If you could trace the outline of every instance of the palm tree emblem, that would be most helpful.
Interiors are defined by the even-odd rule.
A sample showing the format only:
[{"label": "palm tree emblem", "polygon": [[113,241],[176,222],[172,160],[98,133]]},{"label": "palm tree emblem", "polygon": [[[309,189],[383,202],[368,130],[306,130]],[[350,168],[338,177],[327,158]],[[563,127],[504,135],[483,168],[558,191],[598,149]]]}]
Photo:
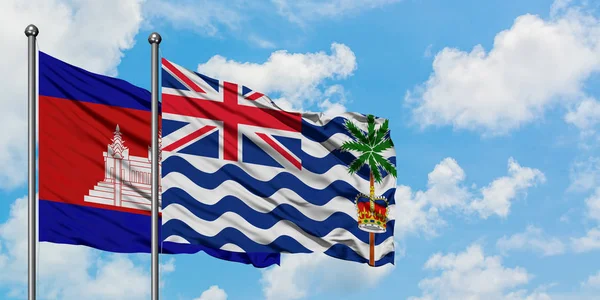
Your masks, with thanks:
[{"label": "palm tree emblem", "polygon": [[369,197],[363,194],[359,194],[356,199],[358,218],[358,226],[361,230],[369,232],[370,238],[370,265],[374,267],[374,234],[385,232],[387,220],[387,200],[383,197],[375,197],[375,182],[380,183],[383,178],[380,168],[389,174],[396,178],[396,167],[381,155],[384,151],[394,146],[389,135],[389,126],[387,118],[378,129],[375,129],[375,117],[372,115],[367,115],[367,121],[368,125],[366,134],[351,121],[347,120],[344,125],[348,131],[352,135],[353,139],[343,143],[340,149],[343,151],[353,151],[359,154],[354,161],[349,164],[348,171],[351,174],[356,174],[364,165],[368,166],[370,173],[370,190]]}]

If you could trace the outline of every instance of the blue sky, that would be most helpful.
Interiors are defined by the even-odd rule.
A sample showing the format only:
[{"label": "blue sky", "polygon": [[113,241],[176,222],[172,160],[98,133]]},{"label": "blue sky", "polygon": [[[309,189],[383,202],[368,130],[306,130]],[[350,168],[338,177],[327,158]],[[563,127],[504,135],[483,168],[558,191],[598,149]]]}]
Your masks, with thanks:
[{"label": "blue sky", "polygon": [[[177,64],[220,78],[237,81],[264,92],[289,108],[317,111],[354,111],[389,118],[396,148],[398,174],[396,267],[374,269],[317,255],[292,255],[283,258],[282,266],[263,270],[218,260],[202,253],[160,258],[163,265],[162,299],[361,299],[384,296],[393,299],[591,299],[600,293],[600,179],[598,76],[600,69],[600,11],[593,1],[545,1],[335,0],[297,2],[286,0],[252,2],[236,0],[226,5],[216,1],[107,1],[104,5],[57,0],[32,2],[31,7],[18,6],[13,0],[1,3],[0,33],[9,46],[0,51],[9,59],[2,62],[2,70],[15,70],[15,74],[0,74],[0,85],[5,91],[0,126],[10,129],[0,144],[0,206],[0,265],[7,272],[0,276],[0,299],[24,298],[26,283],[25,202],[16,199],[26,196],[25,149],[25,80],[16,82],[14,78],[26,78],[25,53],[26,39],[21,31],[31,22],[40,27],[39,48],[54,56],[96,72],[113,75],[148,89],[150,53],[147,37],[153,30],[162,34],[161,55]],[[145,299],[149,297],[149,258],[141,255],[114,255],[80,247],[43,244],[40,251],[40,283],[45,299],[80,299],[83,292],[92,299]]]}]

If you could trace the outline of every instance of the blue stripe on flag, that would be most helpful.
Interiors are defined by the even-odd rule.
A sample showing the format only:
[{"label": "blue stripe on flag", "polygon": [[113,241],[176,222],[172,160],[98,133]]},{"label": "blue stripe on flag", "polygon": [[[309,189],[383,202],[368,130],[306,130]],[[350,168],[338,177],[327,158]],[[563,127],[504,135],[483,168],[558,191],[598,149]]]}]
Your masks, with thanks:
[{"label": "blue stripe on flag", "polygon": [[[266,244],[260,244],[252,240],[235,228],[231,227],[225,228],[214,236],[205,236],[192,229],[188,224],[176,219],[172,219],[164,224],[164,230],[170,235],[184,236],[191,244],[202,244],[214,249],[217,249],[227,244],[234,244],[240,247],[246,252],[254,253],[261,252],[267,252],[310,253],[314,252],[305,247],[294,239],[288,236],[280,236],[270,243]],[[365,263],[369,261],[362,257],[346,245],[337,243],[324,252],[330,256],[340,259]],[[393,263],[394,252],[390,252],[377,261],[376,266],[383,265],[387,263]]]},{"label": "blue stripe on flag", "polygon": [[[63,203],[39,199],[39,242],[50,242],[54,243],[89,246],[100,250],[121,253],[150,253],[151,238],[150,216]],[[274,264],[279,264],[280,259],[278,254],[268,253],[238,253],[215,249],[211,249],[204,246],[180,244],[165,242],[162,246],[162,254],[196,253],[202,251],[216,258],[253,265],[260,268],[267,267]],[[159,237],[163,228],[159,227]]]},{"label": "blue stripe on flag", "polygon": [[93,103],[147,111],[151,111],[151,93],[124,80],[96,74],[75,66],[69,64],[55,58],[43,52],[39,52],[39,95]]},{"label": "blue stripe on flag", "polygon": [[[336,244],[328,249],[325,254],[335,258],[352,261],[363,263],[368,263],[368,259],[364,258],[359,255],[346,245],[342,244]],[[375,262],[375,267],[382,266],[389,263],[394,264],[394,258],[395,252],[390,252]]]}]

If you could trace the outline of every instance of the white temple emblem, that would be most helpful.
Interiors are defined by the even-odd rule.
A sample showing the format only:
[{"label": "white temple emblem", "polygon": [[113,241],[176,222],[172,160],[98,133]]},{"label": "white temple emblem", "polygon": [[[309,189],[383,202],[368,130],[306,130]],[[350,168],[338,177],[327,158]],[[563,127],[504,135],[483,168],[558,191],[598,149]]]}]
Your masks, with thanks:
[{"label": "white temple emblem", "polygon": [[[111,144],[108,145],[107,152],[103,152],[105,171],[104,180],[97,183],[91,191],[84,197],[84,201],[114,206],[131,208],[145,210],[150,210],[151,206],[151,148],[148,147],[148,157],[129,156],[129,149],[125,146],[118,124]],[[159,186],[159,204],[161,199]],[[159,150],[161,146],[159,137]],[[160,161],[159,163],[159,174],[160,172]]]}]

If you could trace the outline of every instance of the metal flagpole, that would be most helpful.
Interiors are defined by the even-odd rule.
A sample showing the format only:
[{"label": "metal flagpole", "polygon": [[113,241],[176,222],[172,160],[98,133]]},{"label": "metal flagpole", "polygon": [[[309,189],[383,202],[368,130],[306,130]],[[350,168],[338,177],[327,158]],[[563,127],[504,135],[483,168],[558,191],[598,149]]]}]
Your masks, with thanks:
[{"label": "metal flagpole", "polygon": [[25,28],[25,34],[28,39],[28,135],[28,229],[28,300],[36,300],[36,246],[37,238],[36,233],[37,225],[36,192],[36,161],[35,157],[36,149],[36,102],[37,82],[36,78],[37,64],[36,57],[37,53],[36,44],[36,38],[39,32],[38,28],[32,24]]},{"label": "metal flagpole", "polygon": [[152,154],[151,163],[152,184],[151,197],[151,215],[152,219],[151,226],[151,278],[152,282],[151,287],[151,300],[159,300],[159,262],[158,251],[159,247],[158,238],[158,204],[159,171],[158,168],[159,151],[158,146],[158,76],[159,54],[158,56],[159,45],[162,39],[158,33],[154,32],[149,36],[148,40],[151,45],[151,108],[152,113],[151,122],[151,156]]}]

